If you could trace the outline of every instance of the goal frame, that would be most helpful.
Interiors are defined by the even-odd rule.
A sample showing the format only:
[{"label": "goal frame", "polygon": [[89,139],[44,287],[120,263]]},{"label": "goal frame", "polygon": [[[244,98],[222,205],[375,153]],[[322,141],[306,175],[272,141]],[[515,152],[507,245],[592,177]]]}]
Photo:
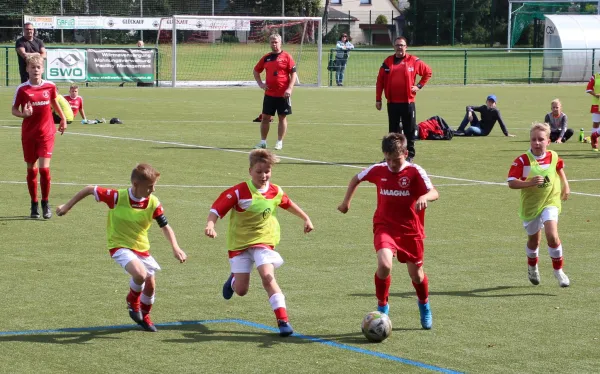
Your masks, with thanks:
[{"label": "goal frame", "polygon": [[[512,10],[513,3],[546,3],[550,4],[557,3],[592,3],[596,2],[595,0],[509,0],[508,15],[507,48],[511,49],[512,48],[511,44],[512,20],[513,11]],[[597,0],[597,7],[598,14],[600,14],[600,0]]]},{"label": "goal frame", "polygon": [[172,26],[172,74],[171,87],[177,87],[177,19],[219,20],[233,20],[264,21],[269,21],[292,22],[296,21],[307,22],[316,22],[317,25],[316,30],[317,53],[318,59],[317,66],[318,66],[316,87],[320,87],[322,82],[322,31],[322,17],[287,17],[283,16],[275,17],[249,16],[210,16],[188,15],[174,15],[171,17],[166,17],[163,19],[167,19],[171,18]]}]

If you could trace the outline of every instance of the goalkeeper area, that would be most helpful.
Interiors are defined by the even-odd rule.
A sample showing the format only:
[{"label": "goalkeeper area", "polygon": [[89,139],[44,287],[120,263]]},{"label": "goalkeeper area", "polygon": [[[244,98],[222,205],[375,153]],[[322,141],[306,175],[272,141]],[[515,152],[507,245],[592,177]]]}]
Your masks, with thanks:
[{"label": "goalkeeper area", "polygon": [[210,86],[242,86],[255,85],[252,75],[252,69],[261,57],[271,51],[269,40],[270,35],[279,34],[282,38],[282,49],[293,57],[299,72],[297,85],[321,86],[322,38],[321,17],[243,17],[174,15],[176,16],[161,19],[156,42],[160,57],[159,66],[162,73],[159,85],[175,87]]}]

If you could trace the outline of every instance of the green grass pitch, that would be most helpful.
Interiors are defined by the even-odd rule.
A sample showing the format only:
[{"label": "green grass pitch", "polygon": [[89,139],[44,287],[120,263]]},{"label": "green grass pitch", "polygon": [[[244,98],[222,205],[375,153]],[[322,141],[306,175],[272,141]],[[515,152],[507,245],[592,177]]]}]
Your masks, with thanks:
[{"label": "green grass pitch", "polygon": [[[27,219],[29,204],[20,140],[20,121],[9,114],[14,88],[1,88],[0,141],[4,156],[0,183],[0,322],[1,372],[14,373],[165,373],[281,372],[324,373],[424,372],[437,368],[451,371],[497,373],[596,372],[600,366],[599,280],[597,254],[599,156],[573,138],[565,144],[550,146],[564,158],[573,193],[560,216],[559,231],[565,250],[565,269],[572,286],[562,290],[553,277],[544,239],[540,251],[541,285],[529,284],[524,249],[526,236],[517,215],[518,194],[504,184],[512,160],[527,149],[530,122],[543,119],[552,99],[560,97],[571,127],[590,129],[589,100],[583,85],[427,87],[417,95],[417,120],[439,114],[456,128],[467,104],[480,104],[493,92],[513,138],[504,138],[497,126],[489,137],[418,142],[415,162],[425,168],[439,190],[441,199],[429,205],[426,216],[425,269],[429,277],[434,326],[430,332],[420,328],[414,290],[403,265],[394,266],[390,302],[394,334],[382,344],[369,344],[359,330],[363,316],[376,308],[373,279],[377,261],[372,246],[371,220],[376,198],[374,187],[362,184],[347,215],[336,212],[350,178],[364,167],[382,159],[379,142],[387,130],[387,115],[374,108],[374,89],[298,88],[293,93],[294,108],[279,164],[274,167],[273,178],[312,218],[316,231],[304,236],[300,219],[281,211],[282,241],[278,248],[286,262],[275,274],[287,300],[292,325],[300,337],[280,338],[266,327],[275,327],[274,317],[256,272],[252,274],[250,294],[225,301],[219,293],[229,271],[225,245],[227,221],[219,221],[217,239],[204,238],[203,230],[210,205],[222,190],[248,178],[247,154],[259,138],[258,124],[250,122],[261,111],[262,93],[257,88],[189,89],[80,88],[89,117],[120,117],[124,125],[70,125],[64,136],[58,136],[52,163],[51,205],[58,206],[87,184],[126,187],[130,171],[137,162],[150,162],[163,173],[156,191],[189,261],[178,265],[156,225],[150,231],[153,254],[163,268],[157,279],[157,297],[152,316],[160,331],[154,335],[135,328],[109,328],[131,324],[124,304],[129,278],[109,257],[105,248],[106,207],[89,196],[64,217],[54,217],[48,221]],[[273,147],[277,128],[272,126],[268,144]],[[214,322],[181,324],[175,322],[203,320]]]}]

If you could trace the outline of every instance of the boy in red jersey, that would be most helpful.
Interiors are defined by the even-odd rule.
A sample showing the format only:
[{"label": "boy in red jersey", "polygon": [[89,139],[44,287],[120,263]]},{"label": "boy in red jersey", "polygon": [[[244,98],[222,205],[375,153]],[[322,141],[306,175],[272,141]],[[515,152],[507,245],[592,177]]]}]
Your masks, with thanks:
[{"label": "boy in red jersey", "polygon": [[424,239],[424,215],[429,201],[437,200],[439,196],[438,192],[431,183],[427,173],[419,166],[407,161],[408,153],[406,136],[398,133],[390,133],[382,139],[382,148],[385,158],[385,162],[373,165],[354,176],[350,182],[343,201],[337,209],[344,214],[348,212],[352,198],[359,184],[364,180],[377,185],[377,206],[373,219],[374,246],[377,253],[378,267],[374,278],[376,295],[378,302],[378,311],[389,314],[388,298],[391,281],[391,272],[394,255],[400,263],[407,263],[407,270],[417,294],[421,325],[425,329],[432,329],[432,316],[429,302],[428,279],[423,269]]},{"label": "boy in red jersey", "polygon": [[50,173],[50,162],[53,151],[56,129],[52,115],[52,108],[60,116],[60,123],[58,130],[62,135],[67,127],[66,118],[57,100],[57,89],[53,82],[42,80],[42,75],[44,71],[43,64],[43,58],[40,54],[34,53],[27,56],[27,71],[30,79],[17,87],[12,107],[12,115],[23,119],[21,135],[24,159],[27,165],[27,175],[26,179],[31,201],[30,218],[39,218],[37,187],[37,176],[39,170],[42,199],[42,213],[44,219],[50,219],[52,215],[48,200],[50,191],[51,178]]},{"label": "boy in red jersey", "polygon": [[249,181],[240,183],[224,191],[211,206],[205,229],[205,235],[213,239],[217,236],[215,225],[218,218],[222,218],[231,210],[227,242],[231,274],[223,287],[223,298],[230,299],[235,293],[242,297],[248,292],[251,269],[255,264],[276,317],[281,336],[285,337],[294,333],[288,319],[285,298],[275,279],[274,270],[283,264],[283,259],[275,249],[280,239],[280,230],[276,215],[277,206],[283,208],[304,221],[304,232],[307,233],[313,230],[313,225],[307,214],[293,202],[287,196],[280,187],[270,182],[272,166],[279,160],[272,153],[263,149],[258,149],[251,152],[249,157],[250,163],[249,173],[251,177]]},{"label": "boy in red jersey", "polygon": [[546,150],[550,140],[551,131],[548,124],[534,123],[530,131],[530,150],[515,159],[509,171],[508,178],[508,186],[512,189],[520,189],[521,193],[519,215],[523,222],[528,238],[525,250],[528,261],[528,276],[531,283],[537,286],[540,282],[540,276],[538,268],[538,257],[541,238],[541,230],[544,229],[548,246],[548,252],[552,260],[555,275],[561,287],[568,287],[570,283],[569,279],[563,270],[562,244],[559,238],[557,224],[561,206],[561,200],[567,200],[570,193],[570,187],[564,171],[564,163],[554,151]]},{"label": "boy in red jersey", "polygon": [[[600,73],[596,72],[598,73],[593,74],[588,83],[586,88],[586,92],[592,96],[592,101],[590,113],[592,114],[592,129],[590,139],[591,137],[591,145],[593,151],[598,151],[598,139],[600,136]],[[600,62],[599,65],[600,68]]]},{"label": "boy in red jersey", "polygon": [[[255,79],[259,87],[265,91],[262,113],[260,132],[261,132],[261,141],[257,144],[255,148],[267,148],[266,140],[269,131],[271,118],[277,112],[279,121],[278,124],[278,139],[274,148],[276,150],[281,150],[283,145],[283,139],[287,130],[287,115],[292,114],[291,101],[291,94],[297,79],[296,66],[292,57],[286,52],[281,49],[281,36],[278,34],[272,34],[269,39],[272,52],[265,55],[261,58],[254,68],[253,73]],[[266,70],[265,82],[262,81],[261,74],[263,70]]]},{"label": "boy in red jersey", "polygon": [[156,332],[157,330],[150,318],[150,314],[155,298],[155,272],[161,269],[157,262],[149,253],[150,245],[148,238],[148,231],[153,219],[157,222],[163,234],[170,244],[175,258],[181,263],[185,262],[187,257],[178,244],[174,232],[168,223],[162,205],[153,193],[160,173],[149,164],[138,164],[133,170],[131,176],[132,188],[117,190],[96,186],[87,186],[80,191],[67,203],[59,206],[56,211],[58,217],[67,214],[73,206],[86,197],[93,194],[97,202],[104,202],[109,208],[107,227],[107,241],[109,252],[112,258],[131,275],[129,292],[126,298],[128,306],[130,318],[147,331]]}]

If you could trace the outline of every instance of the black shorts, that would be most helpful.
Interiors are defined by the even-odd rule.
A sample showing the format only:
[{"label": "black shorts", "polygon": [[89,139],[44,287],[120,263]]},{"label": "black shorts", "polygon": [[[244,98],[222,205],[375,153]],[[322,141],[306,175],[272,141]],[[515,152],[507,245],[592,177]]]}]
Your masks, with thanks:
[{"label": "black shorts", "polygon": [[277,111],[277,115],[284,116],[291,115],[292,113],[291,98],[278,97],[274,97],[265,95],[263,101],[263,106],[262,113],[270,116],[274,116]]},{"label": "black shorts", "polygon": [[[53,114],[54,123],[56,124],[60,124],[61,119],[59,115],[58,116],[55,112],[51,113]],[[70,124],[72,123],[72,121],[68,121],[65,123]]]}]

